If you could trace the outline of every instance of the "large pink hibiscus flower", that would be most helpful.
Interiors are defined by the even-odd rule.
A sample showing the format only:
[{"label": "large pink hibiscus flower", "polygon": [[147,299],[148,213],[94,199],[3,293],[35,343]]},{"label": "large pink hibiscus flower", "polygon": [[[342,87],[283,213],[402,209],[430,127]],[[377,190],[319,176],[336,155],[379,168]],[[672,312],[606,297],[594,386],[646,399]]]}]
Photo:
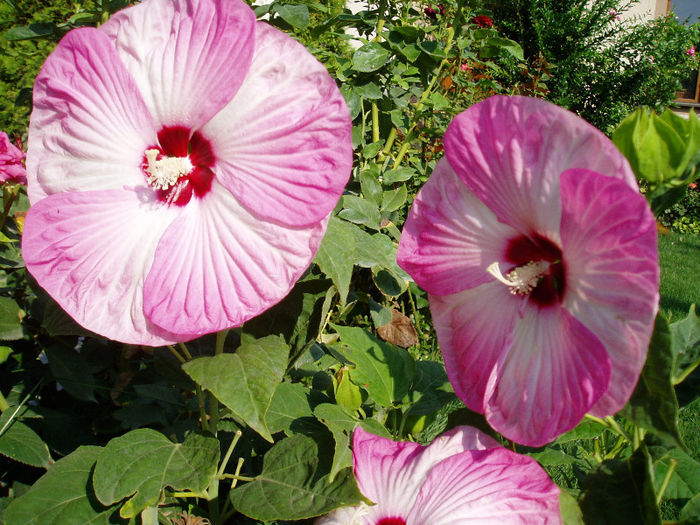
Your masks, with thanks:
[{"label": "large pink hibiscus flower", "polygon": [[360,490],[375,505],[341,508],[316,521],[316,525],[451,525],[464,523],[502,525],[553,525],[561,523],[559,508],[559,490],[534,460],[503,448],[496,441],[472,427],[462,426],[442,435],[427,447],[411,442],[396,442],[367,433],[360,428],[355,430],[353,440],[353,456],[354,470]]},{"label": "large pink hibiscus flower", "polygon": [[624,157],[603,134],[570,112],[543,101],[520,97],[492,97],[456,116],[445,134],[445,154],[412,206],[399,247],[398,262],[429,294],[433,318],[449,377],[457,393],[469,408],[484,414],[491,425],[509,439],[538,447],[575,426],[587,411],[602,416],[617,412],[630,397],[644,363],[658,303],[659,274],[655,221]]},{"label": "large pink hibiscus flower", "polygon": [[349,113],[340,92],[322,65],[296,41],[264,23],[257,23],[251,9],[239,0],[146,0],[115,15],[99,29],[87,28],[70,31],[48,58],[35,82],[27,161],[31,204],[24,229],[23,252],[28,269],[57,302],[83,326],[104,336],[129,343],[160,345],[239,325],[281,300],[309,265],[325,231],[327,220],[349,177],[352,160]]}]

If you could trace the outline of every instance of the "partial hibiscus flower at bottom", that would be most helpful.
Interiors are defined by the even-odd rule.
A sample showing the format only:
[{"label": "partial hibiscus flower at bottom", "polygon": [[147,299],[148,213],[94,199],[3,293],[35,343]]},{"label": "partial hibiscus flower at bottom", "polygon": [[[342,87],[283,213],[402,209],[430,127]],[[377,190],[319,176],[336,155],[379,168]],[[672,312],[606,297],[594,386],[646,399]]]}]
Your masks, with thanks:
[{"label": "partial hibiscus flower at bottom", "polygon": [[414,442],[397,442],[370,434],[359,428],[354,431],[353,442],[354,471],[361,493],[375,504],[341,508],[315,521],[315,525],[449,525],[464,523],[511,525],[528,524],[549,525],[562,523],[559,508],[559,490],[543,470],[533,459],[510,451],[500,446],[495,440],[473,427],[460,426],[442,435],[426,447]]},{"label": "partial hibiscus flower at bottom", "polygon": [[27,180],[26,175],[26,170],[23,163],[25,156],[24,152],[18,147],[13,144],[5,132],[0,132],[0,183],[4,183],[9,181],[21,184],[26,184]]}]

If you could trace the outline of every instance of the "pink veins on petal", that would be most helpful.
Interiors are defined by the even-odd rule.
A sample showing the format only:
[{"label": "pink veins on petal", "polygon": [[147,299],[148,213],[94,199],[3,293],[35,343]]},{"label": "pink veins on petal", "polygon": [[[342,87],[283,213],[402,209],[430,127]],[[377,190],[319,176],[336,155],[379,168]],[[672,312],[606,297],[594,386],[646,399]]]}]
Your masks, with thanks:
[{"label": "pink veins on petal", "polygon": [[375,504],[341,508],[317,520],[316,525],[450,525],[457,523],[472,523],[476,525],[557,525],[561,523],[559,508],[559,490],[539,465],[531,458],[514,453],[502,447],[494,440],[473,427],[461,426],[439,436],[427,448],[411,442],[397,442],[367,433],[361,428],[355,428],[353,439],[353,465],[359,488],[363,495]]},{"label": "pink veins on petal", "polygon": [[484,414],[491,425],[510,440],[539,447],[574,427],[588,411],[601,417],[616,412],[629,400],[644,363],[658,305],[659,272],[655,221],[625,158],[602,133],[568,111],[543,101],[521,97],[491,97],[455,117],[444,136],[445,154],[416,198],[405,224],[398,252],[398,262],[429,294],[431,310],[449,379],[467,407]]},{"label": "pink veins on petal", "polygon": [[343,96],[325,68],[297,41],[255,18],[254,12],[242,0],[146,0],[119,12],[98,28],[80,28],[69,32],[49,56],[36,79],[27,153],[28,194],[32,205],[25,222],[22,251],[29,271],[57,302],[80,324],[99,335],[131,344],[164,345],[239,325],[282,300],[311,262],[323,237],[328,219],[350,175],[352,162],[351,121]]}]

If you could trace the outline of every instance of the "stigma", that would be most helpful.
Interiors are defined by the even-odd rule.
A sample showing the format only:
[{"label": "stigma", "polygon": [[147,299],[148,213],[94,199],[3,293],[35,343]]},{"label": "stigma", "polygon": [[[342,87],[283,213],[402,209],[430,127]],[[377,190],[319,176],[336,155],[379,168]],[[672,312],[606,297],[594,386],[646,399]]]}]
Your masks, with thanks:
[{"label": "stigma", "polygon": [[517,267],[511,271],[504,277],[501,272],[498,261],[493,263],[487,267],[486,271],[493,276],[500,282],[508,286],[512,295],[527,295],[537,286],[541,279],[549,270],[550,266],[549,262],[540,260],[540,261],[532,261],[522,266]]},{"label": "stigma", "polygon": [[188,157],[173,157],[165,156],[160,159],[156,158],[162,153],[157,149],[147,149],[145,153],[147,164],[145,170],[148,177],[147,182],[154,188],[160,190],[167,190],[175,185],[181,177],[185,176],[192,172],[194,166]]}]

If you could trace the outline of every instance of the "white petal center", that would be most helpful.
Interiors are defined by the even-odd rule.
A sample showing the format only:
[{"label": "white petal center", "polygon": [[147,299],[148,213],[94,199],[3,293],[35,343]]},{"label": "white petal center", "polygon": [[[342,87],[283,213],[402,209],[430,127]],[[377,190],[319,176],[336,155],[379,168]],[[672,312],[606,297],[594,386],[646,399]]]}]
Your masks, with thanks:
[{"label": "white petal center", "polygon": [[156,189],[162,190],[166,190],[175,185],[181,176],[187,175],[193,170],[193,165],[188,157],[165,157],[157,159],[160,151],[156,149],[150,149],[145,152],[147,163],[146,172],[148,176],[147,182]]},{"label": "white petal center", "polygon": [[504,277],[501,272],[498,261],[493,263],[487,267],[486,271],[493,276],[500,282],[508,286],[511,294],[525,295],[531,292],[537,285],[540,279],[549,269],[550,263],[546,261],[532,261],[524,265],[517,267]]}]

